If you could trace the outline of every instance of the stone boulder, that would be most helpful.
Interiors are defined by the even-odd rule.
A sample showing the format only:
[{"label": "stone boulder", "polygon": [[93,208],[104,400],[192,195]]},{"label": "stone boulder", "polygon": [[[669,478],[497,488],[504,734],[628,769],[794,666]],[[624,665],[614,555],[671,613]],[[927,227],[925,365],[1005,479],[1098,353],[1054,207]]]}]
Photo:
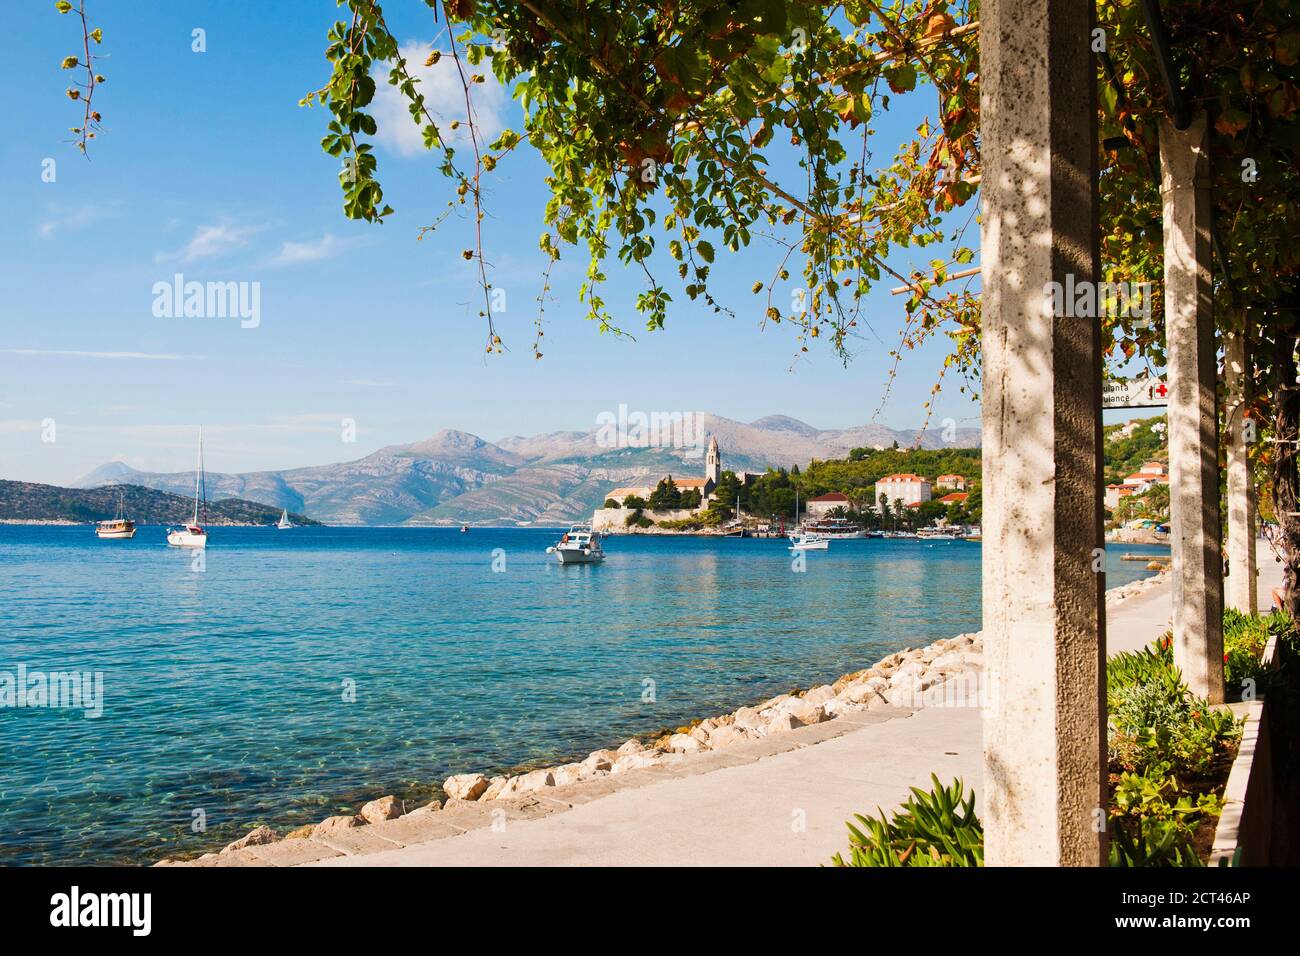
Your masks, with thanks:
[{"label": "stone boulder", "polygon": [[360,815],[367,823],[376,823],[400,817],[404,811],[403,802],[394,796],[389,795],[367,803],[361,808]]},{"label": "stone boulder", "polygon": [[756,735],[753,730],[732,724],[720,727],[714,730],[710,735],[709,741],[711,749],[717,749],[745,739],[751,739]]},{"label": "stone boulder", "polygon": [[836,696],[836,691],[830,684],[825,684],[807,691],[802,698],[804,701],[814,705],[823,703],[831,699]]},{"label": "stone boulder", "polygon": [[229,844],[220,851],[221,854],[227,854],[246,847],[264,845],[276,842],[280,839],[279,835],[267,825],[257,827],[244,836]]},{"label": "stone boulder", "polygon": [[488,788],[490,781],[485,775],[477,773],[471,773],[450,776],[443,782],[443,789],[449,798],[470,801],[478,799]]},{"label": "stone boulder", "polygon": [[671,736],[668,742],[670,751],[681,753],[696,753],[707,749],[706,745],[699,739],[691,734],[678,733]]},{"label": "stone boulder", "polygon": [[311,831],[311,837],[317,837],[326,836],[339,830],[353,828],[364,825],[365,821],[359,816],[353,815],[339,815],[329,817],[314,826]]}]

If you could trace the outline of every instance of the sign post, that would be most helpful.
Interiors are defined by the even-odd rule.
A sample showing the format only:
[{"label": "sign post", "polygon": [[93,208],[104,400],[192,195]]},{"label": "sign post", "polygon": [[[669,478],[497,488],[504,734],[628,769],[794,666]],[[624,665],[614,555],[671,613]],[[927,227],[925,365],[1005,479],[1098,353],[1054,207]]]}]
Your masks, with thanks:
[{"label": "sign post", "polygon": [[1162,379],[1151,376],[1140,376],[1132,379],[1108,379],[1103,381],[1103,408],[1146,408],[1167,407],[1169,388]]}]

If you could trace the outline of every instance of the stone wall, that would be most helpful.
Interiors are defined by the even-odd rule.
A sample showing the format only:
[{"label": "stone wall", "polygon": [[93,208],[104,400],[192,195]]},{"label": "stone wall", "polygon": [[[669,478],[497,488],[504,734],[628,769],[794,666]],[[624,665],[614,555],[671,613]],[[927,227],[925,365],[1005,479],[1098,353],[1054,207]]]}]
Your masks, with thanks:
[{"label": "stone wall", "polygon": [[[618,508],[599,508],[592,515],[592,530],[608,534],[631,533],[652,533],[657,532],[666,533],[666,529],[650,528],[644,529],[627,527],[625,523],[629,515],[634,513],[636,509]],[[656,522],[664,520],[679,520],[696,516],[700,512],[690,509],[662,510],[643,509],[643,513],[646,518]]]}]

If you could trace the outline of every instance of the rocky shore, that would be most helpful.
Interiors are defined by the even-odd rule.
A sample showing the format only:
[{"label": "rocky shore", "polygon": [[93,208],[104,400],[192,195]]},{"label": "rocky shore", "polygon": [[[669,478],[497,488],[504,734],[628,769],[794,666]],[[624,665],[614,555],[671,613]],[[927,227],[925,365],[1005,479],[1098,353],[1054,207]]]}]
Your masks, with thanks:
[{"label": "rocky shore", "polygon": [[[312,845],[361,852],[393,846],[391,834],[404,830],[418,832],[446,820],[448,833],[458,828],[467,811],[492,811],[493,805],[514,810],[520,799],[573,790],[573,786],[685,760],[691,755],[720,752],[747,742],[781,736],[798,728],[875,711],[905,712],[928,707],[981,706],[992,691],[984,685],[982,636],[977,632],[936,641],[922,648],[897,651],[869,667],[846,674],[831,683],[779,695],[723,715],[703,719],[647,739],[631,738],[616,747],[594,750],[582,760],[505,776],[471,772],[449,776],[441,785],[447,801],[436,800],[407,812],[402,800],[390,795],[367,803],[354,815],[339,815],[283,834],[262,825],[217,852],[207,853],[192,861],[162,860],[157,865],[265,865],[254,848],[283,843],[278,859],[312,861]],[[1142,594],[1164,581],[1163,572],[1106,592],[1108,608]]]}]

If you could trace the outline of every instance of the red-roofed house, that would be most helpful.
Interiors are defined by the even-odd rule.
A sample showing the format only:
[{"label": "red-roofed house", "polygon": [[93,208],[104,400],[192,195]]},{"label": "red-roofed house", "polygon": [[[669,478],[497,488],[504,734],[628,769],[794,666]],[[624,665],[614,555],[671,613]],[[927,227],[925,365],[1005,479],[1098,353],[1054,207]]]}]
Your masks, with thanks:
[{"label": "red-roofed house", "polygon": [[951,504],[964,502],[968,499],[969,494],[965,492],[953,492],[936,499],[941,503]]},{"label": "red-roofed house", "polygon": [[939,489],[947,489],[957,491],[965,491],[967,488],[967,480],[964,476],[955,474],[944,474],[937,477],[935,481],[935,487]]}]

